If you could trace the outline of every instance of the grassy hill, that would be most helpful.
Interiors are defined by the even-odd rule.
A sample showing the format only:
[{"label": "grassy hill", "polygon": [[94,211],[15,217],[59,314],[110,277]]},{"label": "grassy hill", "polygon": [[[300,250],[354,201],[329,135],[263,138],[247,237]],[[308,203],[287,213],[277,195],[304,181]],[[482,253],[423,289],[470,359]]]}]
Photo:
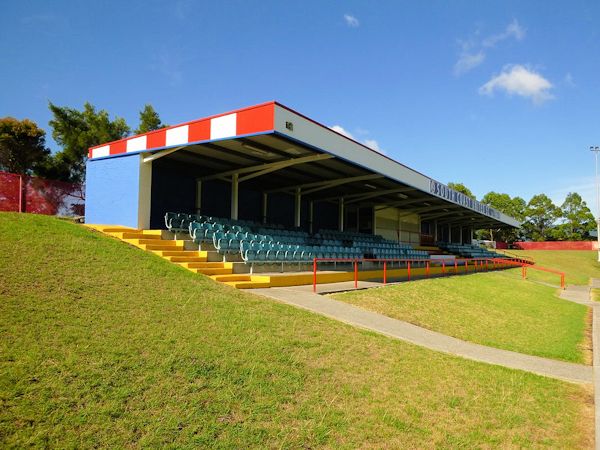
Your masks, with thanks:
[{"label": "grassy hill", "polygon": [[144,252],[79,226],[49,217],[0,213],[0,447],[65,447],[274,448],[355,447],[396,448],[448,447],[527,447],[584,448],[592,444],[591,394],[586,388],[530,374],[451,357],[374,334],[218,284]]},{"label": "grassy hill", "polygon": [[383,289],[374,289],[336,294],[334,298],[436,331],[481,344],[523,353],[575,362],[592,362],[585,350],[590,347],[585,335],[588,307],[559,299],[556,295],[556,288],[521,280],[520,268],[507,271],[471,274],[466,276],[429,279],[400,284]]},{"label": "grassy hill", "polygon": [[[528,256],[534,260],[537,265],[565,272],[567,284],[573,284],[588,285],[590,277],[600,278],[600,265],[597,260],[597,251],[565,250],[509,250],[509,254]],[[536,271],[529,271],[528,276],[535,280],[536,279],[557,283],[557,278],[552,275],[542,274]]]}]

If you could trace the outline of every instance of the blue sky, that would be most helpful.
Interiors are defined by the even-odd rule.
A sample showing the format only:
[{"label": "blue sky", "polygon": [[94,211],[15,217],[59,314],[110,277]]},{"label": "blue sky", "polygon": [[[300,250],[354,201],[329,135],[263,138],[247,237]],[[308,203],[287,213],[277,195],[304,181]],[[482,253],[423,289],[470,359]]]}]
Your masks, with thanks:
[{"label": "blue sky", "polygon": [[173,124],[269,100],[277,100],[328,126],[334,126],[437,180],[465,182],[479,198],[491,189],[528,198],[543,191],[560,204],[569,190],[581,193],[591,208],[595,203],[593,184],[593,158],[588,146],[600,144],[600,2],[594,1],[495,1],[284,2],[266,1],[44,1],[4,1],[0,21],[0,115],[32,119],[49,132],[47,101],[79,108],[87,101],[125,119],[135,128],[139,111],[145,103],[152,103],[166,123]]}]

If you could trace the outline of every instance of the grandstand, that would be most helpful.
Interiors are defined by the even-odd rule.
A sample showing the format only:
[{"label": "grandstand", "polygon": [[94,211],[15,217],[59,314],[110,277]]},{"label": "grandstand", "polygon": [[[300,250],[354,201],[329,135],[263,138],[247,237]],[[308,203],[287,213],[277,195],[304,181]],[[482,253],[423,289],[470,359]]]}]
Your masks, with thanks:
[{"label": "grandstand", "polygon": [[[474,228],[518,227],[517,221],[375,151],[276,102],[270,102],[104,144],[90,148],[87,166],[86,195],[86,223],[187,267],[238,287],[262,286],[278,274],[287,274],[287,281],[279,276],[278,283],[304,284],[315,259],[322,260],[320,267],[335,273],[329,279],[342,280],[352,261],[362,260],[366,276],[375,276],[381,260],[395,262],[397,268],[424,267],[425,262],[456,258],[492,258],[498,255],[471,244]],[[258,272],[264,277],[251,277]]]}]

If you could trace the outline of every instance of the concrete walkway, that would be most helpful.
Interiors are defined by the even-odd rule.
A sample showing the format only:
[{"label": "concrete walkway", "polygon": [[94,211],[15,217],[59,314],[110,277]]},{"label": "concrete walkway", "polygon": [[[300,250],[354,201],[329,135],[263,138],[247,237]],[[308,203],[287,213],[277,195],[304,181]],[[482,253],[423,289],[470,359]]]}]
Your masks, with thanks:
[{"label": "concrete walkway", "polygon": [[568,285],[565,290],[562,290],[559,296],[562,299],[581,304],[594,307],[593,306],[598,304],[591,299],[591,288],[588,286],[572,285]]},{"label": "concrete walkway", "polygon": [[575,383],[593,383],[593,367],[577,364],[558,361],[485,346],[468,342],[423,328],[406,322],[395,319],[313,293],[304,287],[292,287],[253,289],[254,293],[275,299],[285,303],[311,311],[345,323],[434,350],[478,361],[526,371]]}]

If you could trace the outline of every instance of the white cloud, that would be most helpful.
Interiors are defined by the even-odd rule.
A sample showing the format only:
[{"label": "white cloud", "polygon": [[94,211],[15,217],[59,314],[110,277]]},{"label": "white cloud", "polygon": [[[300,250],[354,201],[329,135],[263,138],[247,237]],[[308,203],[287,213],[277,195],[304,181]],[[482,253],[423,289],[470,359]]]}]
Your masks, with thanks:
[{"label": "white cloud", "polygon": [[354,16],[349,14],[344,14],[344,16],[343,16],[345,21],[348,26],[354,28],[359,27],[360,23],[358,19]]},{"label": "white cloud", "polygon": [[329,128],[333,129],[332,130],[347,137],[351,139],[356,140],[354,136],[349,132],[339,125],[335,125]]},{"label": "white cloud", "polygon": [[569,87],[576,87],[572,74],[569,72],[565,75],[564,79],[564,83]]},{"label": "white cloud", "polygon": [[516,19],[512,19],[514,20],[509,24],[507,26],[504,32],[498,34],[492,35],[482,41],[482,47],[494,47],[498,43],[507,39],[513,38],[519,41],[523,39],[526,34],[526,30],[520,25]]},{"label": "white cloud", "polygon": [[461,53],[459,58],[454,67],[454,74],[457,76],[461,75],[471,70],[479,65],[484,61],[485,57],[485,53],[482,51],[474,54],[466,52]]},{"label": "white cloud", "polygon": [[468,40],[459,40],[460,50],[458,59],[454,66],[454,72],[455,76],[463,75],[483,63],[486,57],[487,50],[492,48],[502,41],[512,38],[519,41],[525,37],[526,31],[518,22],[515,18],[513,21],[506,26],[505,30],[501,33],[495,34],[482,39],[474,37]]},{"label": "white cloud", "polygon": [[509,65],[504,67],[502,72],[489,80],[489,81],[479,88],[479,93],[483,95],[492,95],[497,90],[503,91],[510,95],[516,95],[531,99],[535,104],[539,104],[554,97],[550,92],[553,87],[552,83],[536,72],[521,65]]},{"label": "white cloud", "polygon": [[[382,154],[386,154],[386,152],[380,148],[379,144],[376,140],[372,139],[359,140],[351,133],[339,125],[334,125],[329,128],[351,139],[361,143],[366,146]],[[369,133],[368,131],[362,128],[358,128],[357,132],[364,135]]]},{"label": "white cloud", "polygon": [[371,149],[383,154],[386,154],[380,147],[377,141],[373,139],[367,139],[363,142],[367,147],[371,148]]}]

